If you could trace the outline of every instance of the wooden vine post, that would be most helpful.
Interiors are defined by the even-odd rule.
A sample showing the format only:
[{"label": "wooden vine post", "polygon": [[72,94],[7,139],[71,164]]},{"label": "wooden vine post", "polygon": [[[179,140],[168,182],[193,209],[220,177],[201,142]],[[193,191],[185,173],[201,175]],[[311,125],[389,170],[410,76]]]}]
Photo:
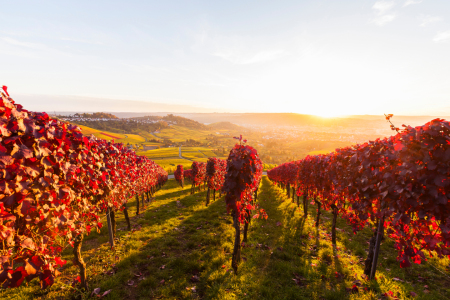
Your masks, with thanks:
[{"label": "wooden vine post", "polygon": [[236,274],[237,274],[238,266],[240,262],[241,259],[240,255],[241,251],[240,234],[240,226],[237,212],[233,212],[233,225],[235,229],[235,240],[233,253],[232,258],[232,267],[235,273]]},{"label": "wooden vine post", "polygon": [[136,200],[136,205],[137,209],[136,211],[136,215],[139,215],[140,211],[139,203],[140,199],[139,201],[139,195],[136,194],[135,198]]},{"label": "wooden vine post", "polygon": [[126,201],[123,205],[123,211],[124,215],[127,225],[128,232],[129,231],[131,231],[131,225],[129,216]]},{"label": "wooden vine post", "polygon": [[246,209],[246,211],[245,209],[247,215],[246,215],[244,224],[243,241],[243,242],[247,242],[247,234],[249,226],[251,220],[250,213],[251,215],[251,211],[250,211]]},{"label": "wooden vine post", "polygon": [[110,214],[111,224],[113,236],[115,239],[116,233],[116,225],[115,212],[114,210],[110,208]]},{"label": "wooden vine post", "polygon": [[75,237],[74,242],[73,248],[74,260],[74,264],[78,266],[79,268],[80,283],[82,288],[86,290],[87,290],[87,283],[86,268],[86,264],[83,259],[81,255],[81,249],[83,240],[83,236],[82,232]]},{"label": "wooden vine post", "polygon": [[368,253],[367,258],[365,261],[364,273],[368,278],[371,274],[372,265],[374,254],[374,250],[376,242],[376,239],[377,235],[375,230],[374,233],[372,237],[370,238],[369,243],[369,249]]},{"label": "wooden vine post", "polygon": [[296,187],[292,186],[292,203],[295,203],[295,188]]},{"label": "wooden vine post", "polygon": [[333,212],[332,229],[332,245],[336,246],[336,227],[337,217],[338,209],[336,205],[334,204],[332,204],[331,207]]},{"label": "wooden vine post", "polygon": [[309,191],[307,187],[305,190],[305,192],[303,198],[303,205],[304,213],[304,217],[307,217],[308,215],[308,198],[309,194],[308,196]]},{"label": "wooden vine post", "polygon": [[108,206],[106,215],[107,219],[107,222],[109,238],[110,244],[112,249],[113,247],[114,249],[114,236],[112,223],[111,218],[111,211],[112,211],[110,207],[109,208]]},{"label": "wooden vine post", "polygon": [[315,226],[317,229],[319,226],[321,211],[321,207],[322,203],[321,202],[317,200],[317,195],[314,196],[314,201],[317,205],[318,206],[317,211],[317,213]]},{"label": "wooden vine post", "polygon": [[371,271],[370,276],[370,280],[374,279],[375,277],[376,270],[379,253],[381,241],[382,238],[384,233],[384,217],[385,216],[381,217],[379,221],[377,233],[373,259]]},{"label": "wooden vine post", "polygon": [[206,206],[208,206],[210,201],[210,187],[208,186],[206,198]]}]

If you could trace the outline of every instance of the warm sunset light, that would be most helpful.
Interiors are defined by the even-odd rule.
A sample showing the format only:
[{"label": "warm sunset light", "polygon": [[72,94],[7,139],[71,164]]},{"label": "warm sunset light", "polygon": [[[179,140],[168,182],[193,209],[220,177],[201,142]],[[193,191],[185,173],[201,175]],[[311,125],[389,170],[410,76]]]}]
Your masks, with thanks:
[{"label": "warm sunset light", "polygon": [[322,112],[314,113],[310,113],[313,115],[325,118],[343,117],[349,114],[344,113],[340,113],[329,111],[320,111]]},{"label": "warm sunset light", "polygon": [[[351,114],[368,114],[381,115],[387,111],[404,115],[450,115],[449,95],[450,45],[449,1],[338,1],[322,0],[318,1],[287,1],[262,3],[255,1],[200,2],[176,1],[177,5],[153,1],[110,2],[106,12],[103,2],[80,1],[65,5],[39,4],[31,2],[24,6],[15,1],[4,4],[0,40],[0,62],[8,84],[32,109],[70,111],[75,109],[68,97],[76,97],[83,110],[96,111],[105,106],[100,99],[113,99],[110,111],[140,111],[144,106],[146,111],[273,112],[290,112],[328,116]],[[166,104],[173,108],[159,106],[153,103]],[[52,101],[56,96],[65,101]],[[34,101],[37,95],[42,101]]]},{"label": "warm sunset light", "polygon": [[214,1],[208,0],[108,0],[46,1],[15,0],[0,2],[0,298],[25,300],[64,299],[100,299],[295,300],[450,299],[450,0],[279,0],[275,1],[243,0]]}]

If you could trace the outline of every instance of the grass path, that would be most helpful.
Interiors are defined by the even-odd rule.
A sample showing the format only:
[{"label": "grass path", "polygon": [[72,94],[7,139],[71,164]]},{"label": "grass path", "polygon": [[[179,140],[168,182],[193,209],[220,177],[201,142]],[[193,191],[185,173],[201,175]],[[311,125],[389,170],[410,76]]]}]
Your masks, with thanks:
[{"label": "grass path", "polygon": [[[222,197],[208,206],[204,206],[206,191],[189,196],[189,184],[183,191],[172,179],[157,193],[154,201],[146,207],[145,212],[135,217],[134,201],[129,204],[133,227],[133,232],[127,232],[122,213],[118,213],[118,239],[115,253],[108,246],[106,228],[102,229],[100,234],[94,233],[86,238],[83,248],[83,255],[88,265],[90,289],[84,296],[86,300],[95,288],[100,288],[100,295],[106,291],[111,290],[103,299],[333,299],[390,299],[382,294],[390,292],[399,299],[450,299],[450,278],[427,265],[414,265],[408,270],[400,269],[395,259],[396,254],[392,242],[386,241],[381,248],[380,264],[377,281],[367,282],[361,276],[364,267],[359,261],[366,256],[365,251],[370,230],[354,235],[342,220],[338,221],[338,249],[331,248],[330,224],[332,219],[328,213],[324,213],[323,224],[317,231],[313,226],[314,206],[310,207],[310,217],[304,218],[299,208],[264,176],[258,198],[269,216],[268,220],[252,220],[248,243],[242,248],[242,259],[237,276],[233,274],[231,267],[231,256],[234,232],[231,218],[228,214]],[[63,257],[69,261],[62,275],[49,290],[41,292],[35,279],[20,289],[0,291],[0,299],[68,299],[81,293],[70,286],[78,271],[71,263],[71,249],[67,249]],[[449,262],[435,259],[429,261],[441,269]]]}]

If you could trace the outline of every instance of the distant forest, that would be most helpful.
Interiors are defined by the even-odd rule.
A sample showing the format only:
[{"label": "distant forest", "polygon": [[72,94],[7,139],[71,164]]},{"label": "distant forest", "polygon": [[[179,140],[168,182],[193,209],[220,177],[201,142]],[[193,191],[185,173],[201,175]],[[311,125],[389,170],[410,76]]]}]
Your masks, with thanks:
[{"label": "distant forest", "polygon": [[169,123],[193,129],[207,130],[210,128],[209,127],[203,124],[193,120],[184,117],[178,116],[176,116],[172,114],[168,114],[168,115],[163,117],[157,116],[148,116],[131,118],[134,120],[139,120],[160,121],[165,121]]},{"label": "distant forest", "polygon": [[97,121],[91,120],[70,120],[70,122],[79,125],[83,125],[94,129],[119,133],[127,133],[138,134],[142,132],[152,132],[161,130],[169,127],[167,123],[163,121],[154,123],[142,123],[125,119],[115,120],[105,121],[101,120]]},{"label": "distant forest", "polygon": [[[156,116],[149,116],[126,119],[120,119],[112,114],[99,112],[90,114],[88,113],[76,114],[72,117],[65,117],[70,119],[70,122],[80,125],[82,125],[99,130],[110,131],[120,133],[129,133],[152,132],[161,130],[169,127],[169,124],[174,124],[192,129],[206,130],[211,128],[201,123],[182,117],[170,114],[164,117]],[[71,119],[74,117],[78,118],[80,117],[88,120]],[[112,119],[110,120],[93,120],[95,119]]]},{"label": "distant forest", "polygon": [[74,117],[91,118],[112,119],[119,119],[118,117],[114,115],[109,113],[99,112],[95,112],[91,114],[89,113],[76,113],[75,112]]}]

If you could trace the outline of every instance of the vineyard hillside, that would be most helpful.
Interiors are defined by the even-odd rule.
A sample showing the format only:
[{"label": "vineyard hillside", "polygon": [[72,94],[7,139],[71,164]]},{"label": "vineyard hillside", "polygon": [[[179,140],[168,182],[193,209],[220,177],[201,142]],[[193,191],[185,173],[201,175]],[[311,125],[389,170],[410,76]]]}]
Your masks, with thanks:
[{"label": "vineyard hillside", "polygon": [[[90,281],[89,294],[98,287],[100,295],[107,291],[111,291],[104,299],[315,299],[422,299],[429,300],[450,298],[450,279],[444,273],[449,263],[448,259],[431,258],[421,265],[414,265],[408,269],[401,269],[398,264],[392,241],[387,240],[381,245],[382,255],[376,283],[364,280],[362,259],[366,256],[367,241],[371,235],[369,228],[355,236],[344,220],[338,220],[337,247],[333,249],[330,239],[331,214],[324,212],[323,223],[317,230],[314,225],[316,209],[310,206],[308,219],[303,218],[303,211],[286,196],[285,191],[272,184],[267,177],[263,177],[258,198],[270,217],[266,220],[255,219],[251,222],[249,239],[242,249],[242,261],[238,275],[234,275],[231,266],[234,235],[231,216],[227,214],[223,196],[205,207],[206,190],[190,196],[190,184],[181,189],[175,181],[171,180],[156,194],[153,202],[140,215],[135,216],[135,201],[129,201],[129,211],[133,230],[129,232],[122,214],[117,216],[118,240],[115,252],[110,250],[105,227],[87,237],[83,250],[89,263],[88,274]],[[49,290],[41,291],[38,282],[33,281],[18,289],[3,290],[0,295],[4,299],[24,300],[29,299],[69,299],[80,292],[71,287],[72,280],[76,277],[77,269],[71,262],[71,247],[63,251],[63,259],[69,261],[62,271],[62,275]],[[391,296],[381,297],[382,293]]]}]

